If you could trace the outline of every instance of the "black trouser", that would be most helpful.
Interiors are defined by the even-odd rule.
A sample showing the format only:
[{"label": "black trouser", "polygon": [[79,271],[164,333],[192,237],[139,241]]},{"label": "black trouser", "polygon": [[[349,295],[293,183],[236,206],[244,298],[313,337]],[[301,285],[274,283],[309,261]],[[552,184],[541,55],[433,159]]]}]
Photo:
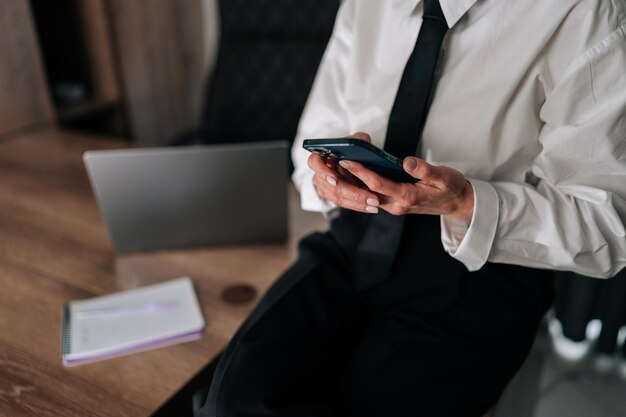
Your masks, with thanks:
[{"label": "black trouser", "polygon": [[270,289],[227,347],[218,365],[209,392],[199,392],[195,398],[196,416],[298,416],[423,416],[478,417],[493,405],[528,353],[540,321],[553,299],[553,285],[551,272],[508,265],[487,263],[480,271],[470,273],[459,263],[444,252],[440,242],[439,218],[435,216],[409,216],[392,276],[374,287],[358,290],[351,262],[364,217],[343,215],[328,234],[314,234],[301,241],[299,259]]}]

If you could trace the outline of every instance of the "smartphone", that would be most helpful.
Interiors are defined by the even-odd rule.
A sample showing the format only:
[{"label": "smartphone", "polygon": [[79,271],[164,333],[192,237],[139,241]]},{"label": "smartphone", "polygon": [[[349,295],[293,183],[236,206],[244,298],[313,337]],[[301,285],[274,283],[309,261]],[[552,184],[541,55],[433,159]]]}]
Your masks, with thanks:
[{"label": "smartphone", "polygon": [[329,138],[327,139],[306,139],[303,144],[303,148],[311,152],[315,152],[324,158],[336,163],[343,159],[359,162],[369,169],[395,182],[407,182],[414,183],[420,181],[407,173],[402,166],[402,160],[363,140],[351,138]]}]

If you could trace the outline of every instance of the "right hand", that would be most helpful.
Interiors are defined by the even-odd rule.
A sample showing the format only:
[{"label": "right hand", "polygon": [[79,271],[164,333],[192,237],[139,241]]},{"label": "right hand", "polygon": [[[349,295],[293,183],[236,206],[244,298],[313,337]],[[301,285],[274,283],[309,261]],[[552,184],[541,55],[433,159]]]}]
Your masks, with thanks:
[{"label": "right hand", "polygon": [[[380,204],[378,197],[367,188],[358,184],[358,180],[347,171],[331,162],[326,160],[316,153],[311,153],[308,159],[308,165],[315,173],[313,177],[313,184],[319,196],[343,208],[366,213],[374,214],[378,212],[378,207]],[[348,137],[363,140],[371,142],[370,136],[362,131]]]}]

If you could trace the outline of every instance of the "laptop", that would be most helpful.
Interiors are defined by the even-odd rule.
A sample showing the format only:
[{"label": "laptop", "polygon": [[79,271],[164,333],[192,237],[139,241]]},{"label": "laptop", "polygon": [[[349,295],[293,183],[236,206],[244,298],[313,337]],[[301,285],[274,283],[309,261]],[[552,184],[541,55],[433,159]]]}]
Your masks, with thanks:
[{"label": "laptop", "polygon": [[284,241],[287,237],[287,142],[254,143],[184,147],[148,148],[86,151],[83,158],[90,181],[114,248],[120,252],[183,248],[199,246],[228,245]]}]

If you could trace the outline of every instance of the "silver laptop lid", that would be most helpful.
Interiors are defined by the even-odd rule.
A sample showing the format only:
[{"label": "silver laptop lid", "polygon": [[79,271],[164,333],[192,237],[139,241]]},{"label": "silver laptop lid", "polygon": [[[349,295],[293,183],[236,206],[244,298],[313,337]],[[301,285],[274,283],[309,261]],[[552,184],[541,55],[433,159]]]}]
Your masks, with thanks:
[{"label": "silver laptop lid", "polygon": [[198,246],[254,243],[280,241],[287,238],[287,142],[266,142],[262,143],[199,146],[180,148],[175,147],[88,151],[82,156],[103,217],[115,249],[121,251],[165,249]]}]

